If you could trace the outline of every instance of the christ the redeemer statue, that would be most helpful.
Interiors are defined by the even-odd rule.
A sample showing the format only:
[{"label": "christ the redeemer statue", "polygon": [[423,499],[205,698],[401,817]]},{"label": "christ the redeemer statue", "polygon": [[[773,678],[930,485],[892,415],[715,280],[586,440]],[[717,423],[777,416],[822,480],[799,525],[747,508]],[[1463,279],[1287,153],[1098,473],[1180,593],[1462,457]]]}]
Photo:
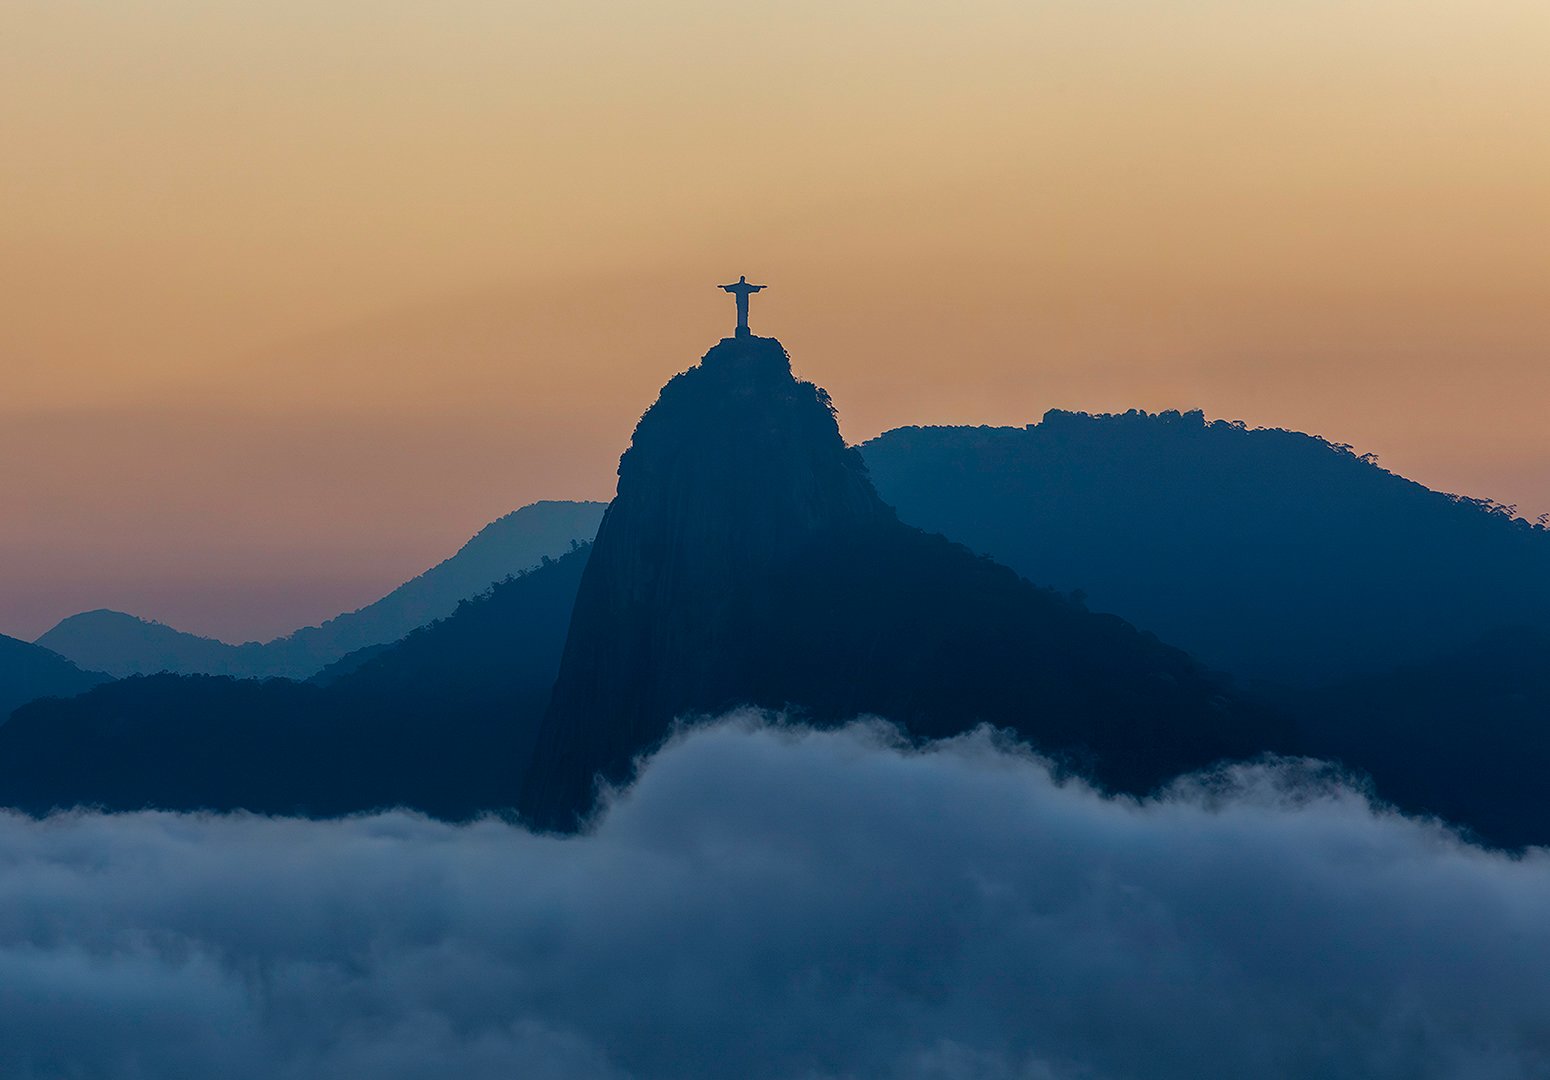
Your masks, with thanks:
[{"label": "christ the redeemer statue", "polygon": [[749,298],[751,294],[766,289],[767,285],[756,285],[748,283],[745,276],[740,276],[737,283],[718,286],[723,290],[735,295],[738,320],[736,334],[738,338],[751,336],[748,324]]}]

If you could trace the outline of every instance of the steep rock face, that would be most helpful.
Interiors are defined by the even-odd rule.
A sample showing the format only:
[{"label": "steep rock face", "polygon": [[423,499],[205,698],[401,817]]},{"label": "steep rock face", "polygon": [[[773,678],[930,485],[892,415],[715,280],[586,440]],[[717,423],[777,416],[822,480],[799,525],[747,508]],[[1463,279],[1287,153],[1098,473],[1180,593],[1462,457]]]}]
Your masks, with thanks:
[{"label": "steep rock face", "polygon": [[596,777],[615,783],[628,777],[633,758],[661,741],[675,718],[747,705],[794,710],[819,723],[878,713],[923,736],[951,735],[984,720],[1012,728],[1117,787],[1144,788],[1182,769],[1263,748],[1279,739],[1277,723],[1239,704],[1187,657],[1113,618],[1098,616],[942,539],[902,525],[875,493],[856,450],[844,446],[826,393],[791,376],[788,356],[774,339],[724,339],[692,369],[672,379],[642,419],[620,466],[618,495],[606,513],[580,589],[560,674],[523,793],[522,810],[540,825],[566,828],[590,807]]},{"label": "steep rock face", "polygon": [[844,445],[824,391],[792,377],[788,355],[774,338],[722,339],[696,367],[673,378],[638,424],[630,449],[620,459],[618,494],[604,516],[582,584],[548,722],[527,787],[536,817],[550,818],[549,807],[568,807],[584,797],[596,768],[618,777],[634,753],[657,742],[674,714],[734,697],[744,674],[728,668],[727,645],[755,630],[738,598],[748,580],[762,577],[820,534],[854,529],[892,515],[872,491],[857,453]]}]

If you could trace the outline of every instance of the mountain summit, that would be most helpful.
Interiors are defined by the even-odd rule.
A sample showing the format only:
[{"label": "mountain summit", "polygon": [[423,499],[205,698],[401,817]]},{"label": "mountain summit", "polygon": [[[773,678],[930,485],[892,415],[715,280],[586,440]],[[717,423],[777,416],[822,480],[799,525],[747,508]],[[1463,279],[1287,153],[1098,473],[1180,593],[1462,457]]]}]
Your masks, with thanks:
[{"label": "mountain summit", "polygon": [[746,336],[723,339],[693,368],[671,379],[642,419],[620,464],[618,493],[606,513],[582,580],[561,668],[523,794],[523,812],[542,825],[567,828],[592,806],[595,780],[626,780],[635,758],[665,739],[675,719],[748,705],[787,710],[821,724],[878,714],[925,738],[956,734],[982,721],[1008,727],[1112,786],[1140,790],[1180,771],[1275,744],[1275,723],[1239,701],[1192,660],[1114,617],[1099,615],[955,544],[901,524],[873,488],[859,454],[843,442],[827,392],[793,377],[788,354],[775,339]]},{"label": "mountain summit", "polygon": [[528,783],[530,808],[545,821],[586,802],[594,770],[620,779],[634,755],[660,740],[679,712],[740,703],[748,672],[734,662],[770,629],[753,625],[749,593],[825,535],[850,534],[893,517],[874,492],[858,454],[842,442],[827,393],[793,377],[788,355],[777,339],[742,336],[723,339],[695,367],[671,379],[639,423],[619,467],[618,494],[605,513],[582,584],[550,713]]}]

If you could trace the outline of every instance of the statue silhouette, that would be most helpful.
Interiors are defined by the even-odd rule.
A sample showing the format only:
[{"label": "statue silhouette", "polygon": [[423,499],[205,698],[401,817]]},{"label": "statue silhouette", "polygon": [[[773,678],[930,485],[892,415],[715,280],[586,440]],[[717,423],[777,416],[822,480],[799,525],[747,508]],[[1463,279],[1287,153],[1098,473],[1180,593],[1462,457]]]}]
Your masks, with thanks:
[{"label": "statue silhouette", "polygon": [[756,285],[748,283],[745,276],[740,276],[738,282],[718,287],[723,290],[733,294],[736,299],[738,321],[736,331],[736,337],[747,337],[751,335],[748,325],[749,297],[752,293],[766,289],[767,285]]}]

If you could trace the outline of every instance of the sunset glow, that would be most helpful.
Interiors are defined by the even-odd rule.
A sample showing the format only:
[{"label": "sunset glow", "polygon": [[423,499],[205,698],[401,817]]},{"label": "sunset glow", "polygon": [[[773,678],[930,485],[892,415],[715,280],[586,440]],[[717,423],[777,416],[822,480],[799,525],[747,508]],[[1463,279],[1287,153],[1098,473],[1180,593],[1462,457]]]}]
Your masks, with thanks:
[{"label": "sunset glow", "polygon": [[119,607],[233,641],[271,636],[367,602],[447,554],[487,521],[535,498],[608,498],[632,426],[663,381],[731,331],[732,303],[714,287],[742,275],[770,285],[753,306],[754,332],[779,333],[801,375],[830,389],[851,442],[906,423],[1035,423],[1047,409],[1204,408],[1208,415],[1322,433],[1432,487],[1516,503],[1528,517],[1550,509],[1550,6],[1539,0],[1306,3],[1133,0],[972,3],[600,4],[120,0],[14,0],[0,15],[0,347],[7,387],[0,399],[0,632],[30,638],[83,607]]}]

